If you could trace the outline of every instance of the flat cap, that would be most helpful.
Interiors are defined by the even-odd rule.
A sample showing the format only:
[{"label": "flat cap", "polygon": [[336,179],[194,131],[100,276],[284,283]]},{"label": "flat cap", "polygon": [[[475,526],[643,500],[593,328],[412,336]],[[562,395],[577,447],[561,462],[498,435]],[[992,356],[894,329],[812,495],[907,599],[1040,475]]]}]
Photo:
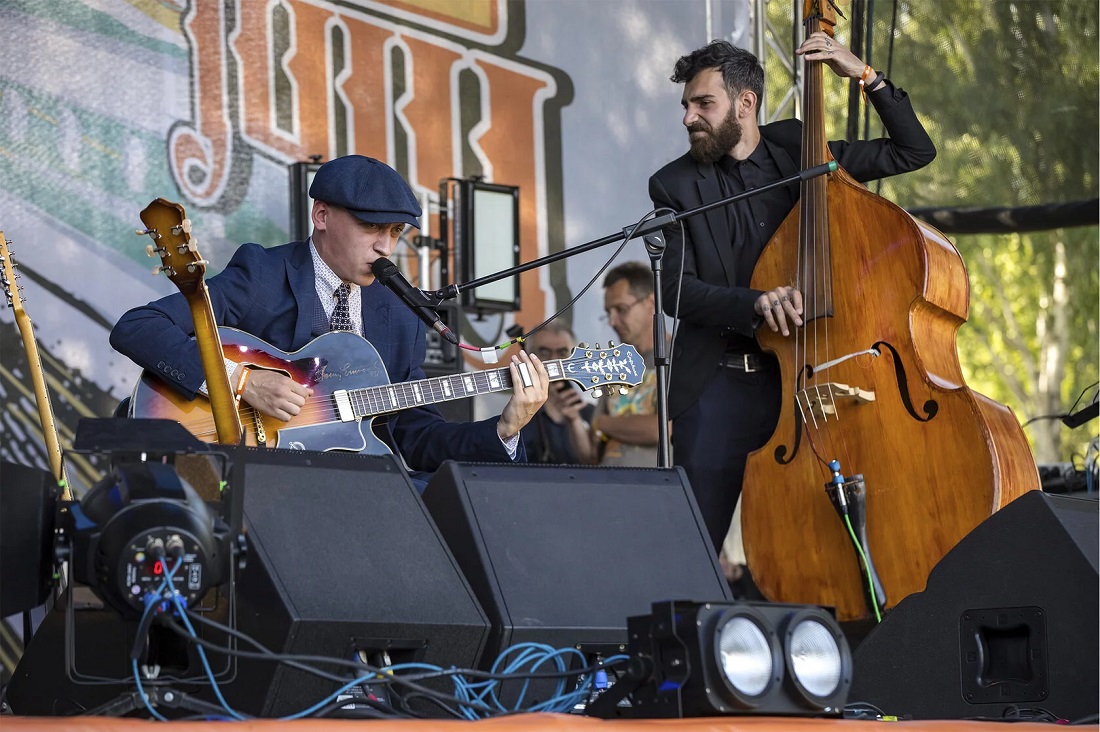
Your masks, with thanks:
[{"label": "flat cap", "polygon": [[375,224],[405,223],[419,228],[418,218],[423,210],[406,181],[391,167],[376,159],[360,155],[349,155],[326,162],[318,169],[308,191],[311,198],[345,208],[362,221]]}]

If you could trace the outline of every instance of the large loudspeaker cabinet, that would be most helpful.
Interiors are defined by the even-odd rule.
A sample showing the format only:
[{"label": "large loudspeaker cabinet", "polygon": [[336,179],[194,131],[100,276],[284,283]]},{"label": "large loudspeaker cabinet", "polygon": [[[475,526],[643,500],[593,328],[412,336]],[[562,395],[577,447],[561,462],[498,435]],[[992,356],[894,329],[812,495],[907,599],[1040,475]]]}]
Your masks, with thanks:
[{"label": "large loudspeaker cabinet", "polygon": [[926,719],[1001,718],[1014,708],[1046,710],[1071,722],[1098,713],[1098,515],[1096,500],[1060,497],[1032,490],[981,523],[938,563],[931,573],[925,590],[903,599],[855,651],[851,700],[872,703],[888,713]]},{"label": "large loudspeaker cabinet", "polygon": [[[244,519],[251,554],[238,586],[239,628],[276,652],[331,656],[351,660],[361,653],[375,665],[386,656],[391,663],[418,662],[443,666],[470,667],[476,662],[486,638],[489,624],[409,479],[392,457],[251,449],[245,465]],[[284,666],[243,661],[230,693],[256,715],[280,716],[300,711],[335,691],[339,685]]]},{"label": "large loudspeaker cabinet", "polygon": [[482,665],[488,668],[504,648],[519,642],[538,642],[557,647],[579,647],[594,654],[617,653],[627,640],[626,617],[649,613],[653,602],[666,599],[729,600],[729,589],[719,567],[689,485],[681,469],[668,470],[510,464],[461,464],[447,461],[428,485],[423,498],[488,616],[492,626]]}]

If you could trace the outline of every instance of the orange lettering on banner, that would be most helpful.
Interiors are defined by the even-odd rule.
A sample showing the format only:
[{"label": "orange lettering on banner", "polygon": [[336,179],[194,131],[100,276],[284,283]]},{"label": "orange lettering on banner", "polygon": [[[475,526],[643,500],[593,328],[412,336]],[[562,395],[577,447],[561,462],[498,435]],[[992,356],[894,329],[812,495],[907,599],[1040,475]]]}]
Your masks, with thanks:
[{"label": "orange lettering on banner", "polygon": [[225,79],[227,66],[223,41],[225,34],[225,19],[221,2],[192,2],[183,23],[183,31],[191,46],[191,78],[193,107],[192,126],[185,123],[173,127],[168,140],[169,165],[179,188],[189,199],[201,205],[215,205],[223,194],[228,177],[232,154],[233,129],[230,110],[226,106],[228,96]]},{"label": "orange lettering on banner", "polygon": [[325,24],[334,16],[330,10],[294,0],[288,2],[291,12],[295,52],[286,65],[288,74],[294,82],[297,139],[277,129],[274,124],[275,103],[271,96],[271,80],[274,76],[270,22],[265,22],[269,12],[267,0],[239,0],[239,13],[241,18],[253,18],[253,22],[243,23],[239,35],[233,40],[233,49],[239,61],[242,106],[241,121],[243,136],[253,145],[294,160],[302,160],[312,154],[329,155],[330,143],[326,91],[330,86],[326,73],[326,60],[329,50]]},{"label": "orange lettering on banner", "polygon": [[453,50],[436,45],[419,38],[405,37],[405,41],[410,51],[413,78],[412,97],[402,112],[415,136],[417,181],[411,181],[429,190],[436,190],[441,179],[456,175],[454,153],[460,123],[452,106],[458,102],[452,100],[457,73],[454,66],[462,57]]},{"label": "orange lettering on banner", "polygon": [[348,29],[351,52],[351,75],[344,81],[343,90],[352,105],[354,119],[351,149],[356,152],[383,160],[387,159],[387,119],[386,90],[390,82],[385,75],[385,42],[394,36],[392,29],[380,27],[355,17],[344,17]]}]

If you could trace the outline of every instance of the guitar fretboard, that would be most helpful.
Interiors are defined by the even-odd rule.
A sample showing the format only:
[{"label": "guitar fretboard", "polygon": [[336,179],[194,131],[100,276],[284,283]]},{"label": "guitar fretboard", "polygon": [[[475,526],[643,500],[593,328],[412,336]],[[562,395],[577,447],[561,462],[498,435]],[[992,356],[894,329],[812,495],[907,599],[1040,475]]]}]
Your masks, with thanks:
[{"label": "guitar fretboard", "polygon": [[[510,370],[506,367],[492,370],[469,372],[395,384],[333,392],[339,409],[350,408],[356,418],[370,417],[414,407],[509,390],[513,388]],[[544,361],[551,381],[563,380],[563,361]]]}]

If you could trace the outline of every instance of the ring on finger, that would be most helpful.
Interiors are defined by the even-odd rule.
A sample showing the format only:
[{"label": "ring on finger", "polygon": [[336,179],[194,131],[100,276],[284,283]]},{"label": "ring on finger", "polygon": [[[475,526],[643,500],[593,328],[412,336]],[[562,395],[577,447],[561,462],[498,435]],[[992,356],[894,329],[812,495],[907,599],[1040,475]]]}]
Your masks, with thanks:
[{"label": "ring on finger", "polygon": [[526,363],[521,362],[517,365],[520,375],[522,384],[524,388],[529,388],[533,386],[533,381],[528,367]]}]

